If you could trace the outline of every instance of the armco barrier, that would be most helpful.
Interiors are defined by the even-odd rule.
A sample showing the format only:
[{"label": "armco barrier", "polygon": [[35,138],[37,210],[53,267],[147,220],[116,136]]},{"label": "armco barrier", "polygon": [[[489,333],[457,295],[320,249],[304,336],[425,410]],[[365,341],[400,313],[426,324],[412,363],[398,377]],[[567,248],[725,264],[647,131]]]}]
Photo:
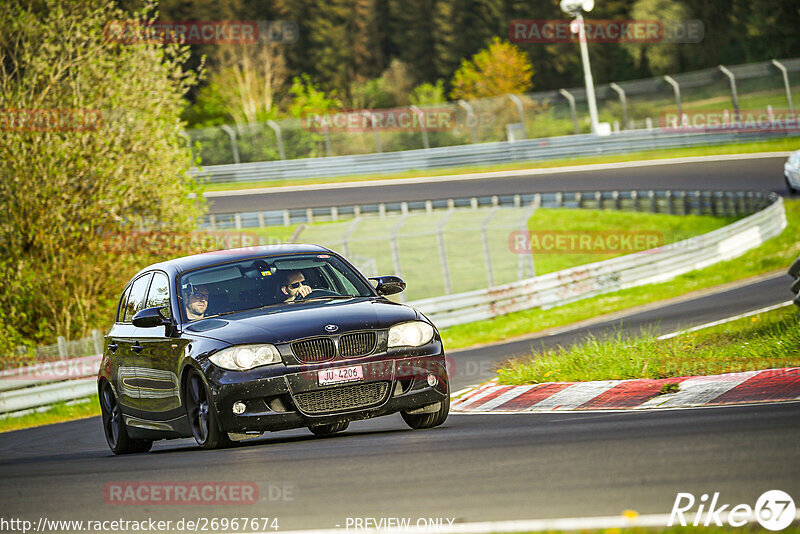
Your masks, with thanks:
[{"label": "armco barrier", "polygon": [[551,307],[609,292],[641,285],[666,281],[684,273],[737,257],[780,233],[787,225],[782,199],[772,192],[769,196],[771,204],[762,210],[724,227],[706,234],[659,248],[585,265],[487,289],[414,301],[406,303],[420,310],[439,327],[446,327],[495,317],[516,311],[540,307]]},{"label": "armco barrier", "polygon": [[195,172],[196,176],[211,183],[232,183],[356,175],[375,174],[476,165],[487,165],[521,161],[529,161],[631,152],[663,148],[673,148],[756,141],[786,136],[788,134],[767,131],[731,131],[708,133],[669,132],[655,129],[625,131],[607,136],[586,134],[505,142],[486,143],[361,155],[328,157],[209,166]]},{"label": "armco barrier", "polygon": [[[767,207],[729,225],[706,234],[659,248],[573,268],[487,289],[415,301],[407,303],[423,312],[441,328],[494,317],[516,311],[539,307],[551,307],[609,292],[645,284],[662,282],[684,273],[736,257],[781,233],[787,224],[782,199],[773,193],[763,195],[768,202]],[[10,369],[0,373],[0,413],[10,413],[48,405],[53,403],[96,395],[96,380],[93,376],[100,361],[100,355],[82,358],[48,363],[22,369]],[[42,381],[46,376],[68,379],[60,381]],[[750,198],[750,202],[765,200]]]}]

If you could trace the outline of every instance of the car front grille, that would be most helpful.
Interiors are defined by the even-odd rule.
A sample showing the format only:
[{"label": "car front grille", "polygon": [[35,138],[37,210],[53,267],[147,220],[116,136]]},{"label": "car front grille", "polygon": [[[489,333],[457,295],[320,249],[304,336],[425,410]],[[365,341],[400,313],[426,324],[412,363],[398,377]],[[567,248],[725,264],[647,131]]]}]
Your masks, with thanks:
[{"label": "car front grille", "polygon": [[334,358],[336,351],[335,345],[332,339],[328,338],[316,338],[292,343],[292,350],[298,359],[307,363],[313,363],[326,361]]},{"label": "car front grille", "polygon": [[340,354],[344,357],[355,357],[364,356],[372,352],[375,347],[377,340],[377,336],[375,332],[362,332],[360,333],[346,334],[342,336],[339,341],[339,348]]},{"label": "car front grille", "polygon": [[386,396],[389,386],[388,382],[373,382],[347,386],[341,386],[327,389],[296,394],[295,399],[298,406],[303,412],[314,414],[337,412],[352,409],[363,408],[380,403]]}]

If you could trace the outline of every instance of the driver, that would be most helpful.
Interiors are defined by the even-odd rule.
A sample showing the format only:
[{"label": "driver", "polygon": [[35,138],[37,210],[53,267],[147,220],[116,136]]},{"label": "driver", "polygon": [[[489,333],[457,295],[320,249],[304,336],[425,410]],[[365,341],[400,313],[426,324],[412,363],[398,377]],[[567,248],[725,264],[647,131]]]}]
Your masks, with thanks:
[{"label": "driver", "polygon": [[195,320],[204,318],[208,306],[209,296],[209,291],[205,285],[198,285],[193,287],[191,293],[187,296],[186,313],[188,320]]},{"label": "driver", "polygon": [[279,290],[281,298],[285,296],[284,302],[292,302],[298,298],[303,298],[307,296],[312,292],[312,288],[305,284],[305,278],[302,272],[297,270],[291,270],[283,273],[283,281]]}]

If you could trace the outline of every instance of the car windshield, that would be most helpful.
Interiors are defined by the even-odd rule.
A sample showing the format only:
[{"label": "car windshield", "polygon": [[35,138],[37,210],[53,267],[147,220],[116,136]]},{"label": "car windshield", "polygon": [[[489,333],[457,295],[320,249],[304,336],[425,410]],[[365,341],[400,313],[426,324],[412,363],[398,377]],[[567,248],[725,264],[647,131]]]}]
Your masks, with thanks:
[{"label": "car windshield", "polygon": [[376,296],[373,289],[347,264],[335,256],[324,254],[305,254],[263,257],[193,270],[182,275],[179,280],[183,316],[186,322],[253,309],[285,304],[290,305],[310,300]]}]

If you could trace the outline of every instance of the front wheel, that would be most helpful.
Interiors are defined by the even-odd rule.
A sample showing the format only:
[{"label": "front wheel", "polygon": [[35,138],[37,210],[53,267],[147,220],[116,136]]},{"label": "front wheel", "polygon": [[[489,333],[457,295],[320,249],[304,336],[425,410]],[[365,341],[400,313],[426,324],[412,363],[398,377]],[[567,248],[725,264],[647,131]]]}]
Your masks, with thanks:
[{"label": "front wheel", "polygon": [[127,431],[127,427],[123,419],[121,411],[112,387],[108,382],[104,382],[100,390],[101,417],[105,436],[108,444],[113,453],[118,455],[131,453],[148,452],[152,446],[152,440],[130,438]]},{"label": "front wheel", "polygon": [[787,176],[785,176],[785,182],[788,190],[791,195],[797,194],[800,190],[799,190],[793,186],[791,182]]},{"label": "front wheel", "polygon": [[436,427],[444,423],[448,416],[450,404],[450,397],[448,393],[445,399],[441,401],[439,409],[433,413],[419,414],[410,414],[401,410],[401,415],[408,426],[414,429],[420,429]]},{"label": "front wheel", "polygon": [[185,394],[187,413],[193,434],[198,445],[203,449],[213,449],[231,446],[232,442],[227,435],[221,431],[214,408],[210,400],[211,396],[202,377],[199,372],[192,370],[189,375],[186,384],[186,390]]}]

